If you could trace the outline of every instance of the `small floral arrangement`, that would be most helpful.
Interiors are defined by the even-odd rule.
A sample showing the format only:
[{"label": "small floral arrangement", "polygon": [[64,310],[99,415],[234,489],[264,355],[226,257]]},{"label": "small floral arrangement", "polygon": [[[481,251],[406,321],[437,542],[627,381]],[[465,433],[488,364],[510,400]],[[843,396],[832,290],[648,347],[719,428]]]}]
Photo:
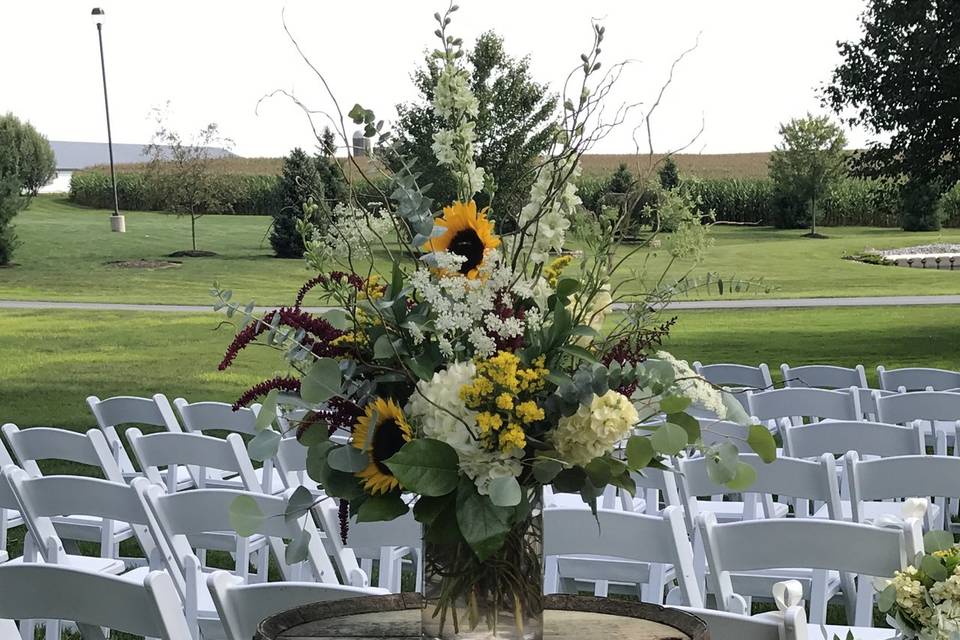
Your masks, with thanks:
[{"label": "small floral arrangement", "polygon": [[[445,124],[433,137],[436,161],[455,175],[459,198],[435,205],[412,171],[393,175],[394,189],[371,213],[358,203],[342,208],[338,226],[318,236],[305,227],[308,264],[321,272],[301,287],[293,305],[259,316],[217,287],[217,308],[244,320],[220,367],[225,368],[254,340],[283,352],[287,370],[243,394],[239,404],[262,400],[260,432],[250,444],[250,455],[264,460],[275,454],[282,435],[268,427],[278,408],[307,451],[307,471],[330,499],[339,501],[343,522],[392,520],[410,513],[424,528],[429,619],[438,624],[434,637],[464,627],[511,628],[524,638],[524,619],[541,611],[542,567],[538,543],[542,488],[578,493],[592,510],[608,485],[633,494],[634,474],[686,449],[701,446],[700,424],[685,411],[694,403],[724,419],[747,420],[738,402],[698,377],[685,362],[656,349],[673,323],[654,321],[662,291],[629,291],[624,288],[638,277],[616,278],[624,217],[583,217],[576,186],[580,156],[598,138],[590,130],[603,115],[599,97],[609,92],[609,76],[596,81],[604,29],[595,25],[593,48],[583,56],[576,98],[565,99],[551,152],[536,168],[529,200],[515,218],[493,218],[494,184],[475,160],[477,100],[470,90],[459,39],[447,34],[455,6],[437,17],[442,47],[433,54],[442,62],[433,107]],[[704,450],[716,463],[709,467],[714,480],[745,489],[753,479],[753,468],[737,460],[737,447],[727,443]],[[748,444],[767,458],[774,456],[774,441],[765,427],[752,427]],[[371,136],[385,137],[371,112],[357,105],[349,116]],[[288,516],[299,517],[316,503],[302,487],[293,496]],[[234,506],[246,529],[260,517],[252,500]],[[312,315],[302,307],[308,294],[330,310]],[[573,239],[580,245],[579,258],[563,251]],[[493,205],[478,207],[477,193]],[[334,260],[342,270],[325,271]],[[307,548],[301,539],[291,549]]]},{"label": "small floral arrangement", "polygon": [[960,546],[954,544],[952,534],[942,531],[934,531],[924,536],[924,544],[931,552],[919,555],[913,565],[896,573],[893,579],[884,581],[878,599],[878,605],[881,611],[887,614],[887,621],[899,631],[903,638],[923,640],[957,640],[960,636]]}]

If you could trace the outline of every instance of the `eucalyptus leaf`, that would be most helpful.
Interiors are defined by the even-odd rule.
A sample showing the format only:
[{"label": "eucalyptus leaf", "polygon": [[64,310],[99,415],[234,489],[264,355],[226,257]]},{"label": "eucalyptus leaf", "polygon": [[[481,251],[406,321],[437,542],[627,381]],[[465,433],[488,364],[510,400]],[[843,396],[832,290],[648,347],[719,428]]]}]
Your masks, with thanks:
[{"label": "eucalyptus leaf", "polygon": [[555,460],[542,459],[538,459],[533,462],[532,469],[533,475],[537,482],[545,485],[550,484],[563,469],[563,464]]},{"label": "eucalyptus leaf", "polygon": [[305,401],[316,404],[326,402],[341,392],[342,376],[338,362],[331,358],[322,358],[315,362],[301,382],[301,396]]},{"label": "eucalyptus leaf", "polygon": [[261,431],[268,428],[272,423],[276,416],[279,393],[278,389],[271,389],[266,396],[256,417],[255,428],[256,431]]},{"label": "eucalyptus leaf", "polygon": [[364,470],[369,464],[369,455],[351,445],[342,445],[334,448],[327,456],[327,462],[330,467],[335,470],[347,473],[355,473]]},{"label": "eucalyptus leaf", "polygon": [[376,339],[373,346],[374,358],[377,359],[386,359],[394,356],[394,349],[389,335],[385,333]]},{"label": "eucalyptus leaf", "polygon": [[687,397],[675,395],[669,395],[661,399],[660,406],[661,410],[665,413],[670,414],[682,412],[691,405],[691,399]]},{"label": "eucalyptus leaf", "polygon": [[709,479],[714,483],[718,485],[724,485],[735,480],[738,471],[739,453],[735,445],[730,442],[723,442],[706,454],[706,469]]},{"label": "eucalyptus leaf", "polygon": [[949,574],[942,559],[932,555],[925,555],[921,561],[920,570],[935,581],[942,581],[948,578]]},{"label": "eucalyptus leaf", "polygon": [[776,442],[773,436],[765,426],[761,425],[751,425],[748,434],[747,442],[751,449],[766,463],[772,463],[776,458]]},{"label": "eucalyptus leaf", "polygon": [[495,506],[502,507],[513,507],[519,504],[521,500],[521,488],[515,476],[501,476],[493,479],[489,485],[489,496],[491,501]]},{"label": "eucalyptus leaf", "polygon": [[254,535],[263,523],[266,518],[255,499],[249,495],[241,495],[232,501],[229,508],[229,519],[231,525],[238,535],[244,537],[248,537]]},{"label": "eucalyptus leaf", "polygon": [[288,522],[299,519],[311,509],[316,500],[310,490],[303,486],[298,486],[288,500],[284,514],[284,519]]},{"label": "eucalyptus leaf", "polygon": [[658,428],[650,437],[650,443],[657,452],[667,455],[675,455],[685,448],[687,444],[687,432],[680,426],[670,423],[665,423]]},{"label": "eucalyptus leaf", "polygon": [[632,470],[638,471],[648,466],[656,454],[649,437],[636,435],[630,437],[627,442],[626,449],[627,460]]},{"label": "eucalyptus leaf", "polygon": [[947,531],[939,530],[932,530],[923,535],[924,550],[928,553],[932,553],[949,549],[953,547],[954,543],[953,534]]},{"label": "eucalyptus leaf", "polygon": [[351,321],[347,313],[342,309],[337,308],[325,312],[322,317],[333,327],[339,330],[347,330],[351,325]]},{"label": "eucalyptus leaf", "polygon": [[247,447],[249,457],[254,460],[259,461],[264,461],[274,457],[277,453],[281,438],[280,434],[271,429],[266,429],[261,431],[249,442]]},{"label": "eucalyptus leaf", "polygon": [[750,488],[756,480],[757,475],[755,469],[747,463],[738,461],[736,469],[735,477],[725,485],[730,489],[736,491],[744,491]]},{"label": "eucalyptus leaf", "polygon": [[889,612],[893,607],[896,602],[897,592],[896,586],[893,584],[889,584],[879,593],[877,600],[878,609],[883,613]]},{"label": "eucalyptus leaf", "polygon": [[306,560],[308,556],[309,544],[311,537],[310,531],[302,528],[286,547],[285,554],[285,561],[287,565],[292,565],[297,564]]}]

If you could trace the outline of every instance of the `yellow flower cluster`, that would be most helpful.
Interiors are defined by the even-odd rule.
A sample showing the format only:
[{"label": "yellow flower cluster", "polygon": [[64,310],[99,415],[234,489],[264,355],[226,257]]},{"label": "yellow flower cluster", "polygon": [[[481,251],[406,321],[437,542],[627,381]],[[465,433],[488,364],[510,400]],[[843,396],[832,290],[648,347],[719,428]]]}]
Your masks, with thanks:
[{"label": "yellow flower cluster", "polygon": [[552,288],[556,288],[559,277],[562,272],[573,260],[572,256],[568,255],[561,255],[544,268],[543,272],[543,276]]},{"label": "yellow flower cluster", "polygon": [[329,345],[336,347],[342,347],[354,345],[363,345],[367,343],[367,335],[363,332],[348,332],[331,341]]},{"label": "yellow flower cluster", "polygon": [[373,274],[364,280],[362,288],[358,291],[357,298],[362,299],[375,300],[384,296],[384,287],[379,283],[380,278],[377,274]]},{"label": "yellow flower cluster", "polygon": [[488,449],[498,449],[505,452],[515,449],[523,449],[526,445],[525,425],[530,425],[544,419],[544,411],[530,396],[543,388],[548,371],[545,367],[545,359],[541,357],[534,361],[532,367],[523,367],[519,357],[513,353],[501,351],[489,359],[476,362],[476,374],[471,382],[460,387],[460,397],[469,409],[477,411],[476,420],[481,440]]}]

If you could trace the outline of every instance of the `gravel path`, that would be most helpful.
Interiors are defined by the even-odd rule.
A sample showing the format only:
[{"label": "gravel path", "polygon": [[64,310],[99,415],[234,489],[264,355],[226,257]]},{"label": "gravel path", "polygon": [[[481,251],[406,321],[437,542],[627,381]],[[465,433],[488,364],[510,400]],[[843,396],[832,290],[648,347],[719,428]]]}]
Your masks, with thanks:
[{"label": "gravel path", "polygon": [[[931,296],[899,296],[853,297],[774,299],[679,301],[668,304],[668,308],[673,310],[741,309],[800,308],[896,306],[955,305],[960,305],[960,295],[935,295]],[[177,305],[75,302],[24,301],[0,300],[0,309],[69,310],[159,312],[180,313],[212,313],[212,307],[204,305]],[[304,307],[309,312],[325,311],[327,307]],[[261,312],[274,307],[257,307],[256,311]]]}]

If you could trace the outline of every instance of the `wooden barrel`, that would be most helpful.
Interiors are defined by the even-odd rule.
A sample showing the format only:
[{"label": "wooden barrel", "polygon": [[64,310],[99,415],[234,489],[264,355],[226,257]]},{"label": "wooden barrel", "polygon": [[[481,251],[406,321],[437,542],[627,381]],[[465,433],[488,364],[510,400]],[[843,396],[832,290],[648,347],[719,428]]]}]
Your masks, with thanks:
[{"label": "wooden barrel", "polygon": [[[363,597],[306,605],[270,616],[259,624],[255,640],[332,640],[336,639],[371,640],[419,640],[422,599],[418,593],[405,593],[396,595]],[[583,640],[593,638],[625,640],[710,640],[706,626],[699,618],[679,610],[640,602],[582,596],[553,595],[545,597],[544,640]]]}]

